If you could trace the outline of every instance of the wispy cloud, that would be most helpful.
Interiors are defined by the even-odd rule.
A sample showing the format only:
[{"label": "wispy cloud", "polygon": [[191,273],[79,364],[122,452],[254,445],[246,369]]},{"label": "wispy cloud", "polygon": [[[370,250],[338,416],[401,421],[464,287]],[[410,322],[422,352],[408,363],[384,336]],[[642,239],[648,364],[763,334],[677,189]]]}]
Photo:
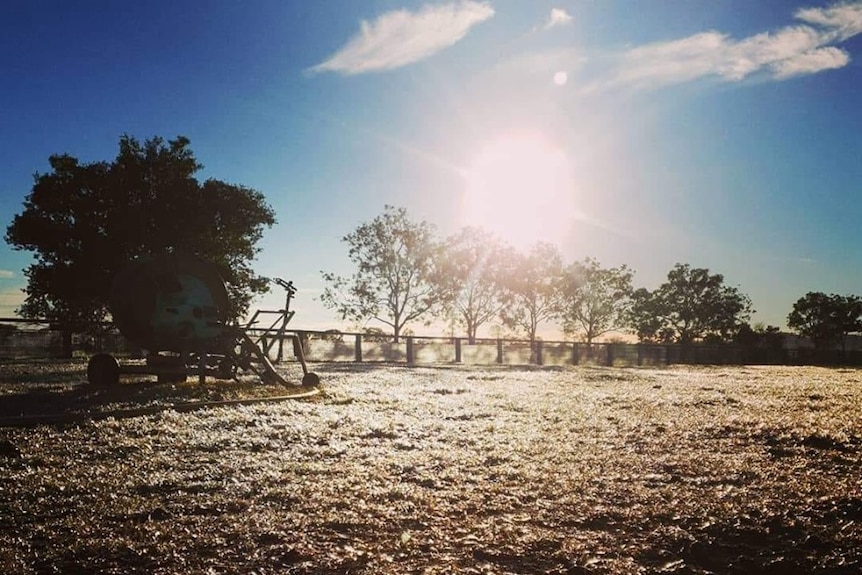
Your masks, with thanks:
[{"label": "wispy cloud", "polygon": [[850,57],[846,51],[833,45],[862,33],[862,0],[823,8],[806,8],[797,10],[794,16],[803,23],[737,40],[717,31],[702,32],[682,39],[649,44],[632,48],[621,55],[616,70],[612,76],[591,87],[626,86],[652,88],[681,83],[707,77],[717,77],[725,81],[739,81],[755,74],[764,74],[777,80],[843,67],[849,63]]},{"label": "wispy cloud", "polygon": [[832,47],[826,47],[807,52],[799,55],[776,63],[773,67],[773,74],[778,80],[794,76],[810,74],[829,69],[836,69],[846,66],[850,59],[847,53],[840,49]]},{"label": "wispy cloud", "polygon": [[542,28],[546,30],[557,26],[561,26],[567,24],[572,21],[572,17],[565,9],[559,8],[553,8],[551,11],[549,16]]},{"label": "wispy cloud", "polygon": [[0,269],[0,279],[13,279],[16,277],[16,273],[10,270]]},{"label": "wispy cloud", "polygon": [[383,14],[373,21],[362,21],[360,32],[342,48],[327,60],[310,69],[311,72],[335,72],[349,75],[390,70],[419,61],[453,45],[465,37],[472,27],[492,17],[495,12],[489,3],[470,0],[439,5],[428,5],[415,12],[404,10],[391,11]]},{"label": "wispy cloud", "polygon": [[795,17],[805,22],[833,30],[834,41],[842,41],[850,38],[862,32],[862,3],[856,2],[839,4],[826,8],[805,8],[797,10]]}]

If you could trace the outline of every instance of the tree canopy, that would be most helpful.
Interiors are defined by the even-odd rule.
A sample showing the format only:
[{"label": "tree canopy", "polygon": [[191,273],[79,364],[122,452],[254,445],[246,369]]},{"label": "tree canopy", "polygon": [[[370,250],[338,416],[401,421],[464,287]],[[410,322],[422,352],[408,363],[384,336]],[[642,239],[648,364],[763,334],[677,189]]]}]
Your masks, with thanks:
[{"label": "tree canopy", "polygon": [[722,274],[711,274],[706,268],[693,268],[686,264],[677,263],[668,273],[667,281],[651,292],[641,287],[633,293],[633,302],[630,314],[630,325],[641,341],[674,341],[685,344],[704,339],[730,340],[742,324],[747,321],[752,312],[750,299],[736,288],[725,285]]},{"label": "tree canopy", "polygon": [[799,334],[810,338],[818,348],[827,348],[839,343],[843,346],[847,335],[862,332],[862,298],[854,295],[846,296],[834,294],[828,295],[821,292],[809,292],[794,303],[792,311],[788,315],[787,322],[789,327],[796,330]]},{"label": "tree canopy", "polygon": [[339,314],[342,318],[359,322],[376,320],[392,328],[395,341],[399,340],[406,325],[428,314],[450,296],[443,292],[448,284],[437,277],[440,258],[440,244],[436,239],[434,226],[424,221],[413,221],[405,209],[387,205],[382,213],[369,222],[362,223],[355,230],[344,237],[343,241],[349,245],[348,257],[356,268],[352,276],[344,277],[331,272],[321,272],[324,280],[328,284],[321,296],[322,303]]},{"label": "tree canopy", "polygon": [[524,334],[533,343],[536,339],[539,325],[557,316],[559,308],[559,288],[562,271],[562,261],[558,250],[553,244],[538,242],[526,253],[515,252],[511,265],[504,280],[504,304],[500,314],[503,324],[511,329]]},{"label": "tree canopy", "polygon": [[633,272],[625,265],[614,268],[602,268],[596,259],[587,258],[567,266],[562,281],[560,298],[560,314],[564,333],[571,335],[580,334],[589,345],[596,338],[611,331],[625,328],[630,298],[633,292],[632,284]]},{"label": "tree canopy", "polygon": [[503,306],[503,281],[513,257],[513,250],[490,233],[479,228],[467,227],[447,239],[444,249],[445,256],[440,263],[440,281],[449,284],[445,291],[452,297],[446,303],[446,308],[454,317],[455,322],[465,328],[469,342],[474,344],[479,327],[497,318]]},{"label": "tree canopy", "polygon": [[25,301],[19,311],[23,316],[45,318],[67,323],[86,323],[105,319],[111,281],[119,269],[135,257],[152,254],[178,252],[195,255],[218,265],[231,297],[230,317],[238,317],[246,311],[253,295],[267,290],[267,279],[257,276],[251,268],[264,228],[274,225],[276,216],[260,191],[211,179],[201,183],[194,176],[203,167],[197,162],[187,138],[181,136],[167,142],[158,136],[143,142],[124,134],[120,139],[118,156],[111,162],[82,163],[68,153],[49,157],[51,172],[34,175],[34,185],[24,201],[24,208],[6,229],[6,241],[14,248],[33,252],[36,260],[24,271],[28,281]]}]

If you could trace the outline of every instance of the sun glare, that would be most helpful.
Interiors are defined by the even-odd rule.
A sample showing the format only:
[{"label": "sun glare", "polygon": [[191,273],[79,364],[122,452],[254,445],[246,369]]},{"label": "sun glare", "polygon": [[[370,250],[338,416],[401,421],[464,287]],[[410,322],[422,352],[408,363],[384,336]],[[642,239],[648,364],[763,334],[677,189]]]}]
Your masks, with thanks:
[{"label": "sun glare", "polygon": [[538,240],[559,242],[572,220],[572,201],[573,189],[569,163],[563,152],[542,138],[534,136],[509,136],[489,143],[477,154],[467,172],[461,213],[464,224],[482,227],[519,247],[527,246]]}]

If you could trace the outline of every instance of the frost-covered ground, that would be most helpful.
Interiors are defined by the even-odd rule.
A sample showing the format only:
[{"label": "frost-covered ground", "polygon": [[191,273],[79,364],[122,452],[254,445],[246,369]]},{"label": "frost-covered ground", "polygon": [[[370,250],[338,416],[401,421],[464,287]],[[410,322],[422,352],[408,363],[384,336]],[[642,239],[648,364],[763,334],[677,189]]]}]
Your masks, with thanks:
[{"label": "frost-covered ground", "polygon": [[[316,399],[84,422],[71,425],[0,429],[0,571],[7,573],[482,573],[860,573],[862,563],[862,371],[791,367],[630,369],[610,368],[415,368],[333,364],[315,368],[323,377],[325,392]],[[240,397],[272,390],[227,382],[172,387],[125,383],[107,399],[81,386],[81,366],[41,368],[28,377],[26,369],[0,368],[0,403],[20,411],[78,411],[136,403],[156,404],[186,395],[198,400]]]}]

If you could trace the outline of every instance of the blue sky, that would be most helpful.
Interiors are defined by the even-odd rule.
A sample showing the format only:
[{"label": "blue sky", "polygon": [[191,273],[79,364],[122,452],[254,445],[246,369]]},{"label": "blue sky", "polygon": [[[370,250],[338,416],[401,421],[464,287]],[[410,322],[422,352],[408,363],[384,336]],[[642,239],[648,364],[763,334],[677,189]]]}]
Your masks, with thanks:
[{"label": "blue sky", "polygon": [[[676,261],[711,269],[752,297],[758,321],[783,326],[794,301],[808,291],[862,294],[862,104],[862,2],[713,0],[607,0],[414,2],[389,0],[360,2],[283,0],[170,2],[7,0],[0,8],[0,222],[5,230],[52,153],[68,153],[84,161],[112,160],[120,137],[187,136],[204,169],[201,174],[264,191],[280,222],[266,234],[256,268],[260,274],[293,279],[298,287],[296,326],[337,327],[336,317],[314,299],[323,287],[320,270],[350,273],[343,236],[393,203],[437,225],[442,236],[468,224],[485,225],[519,247],[538,239],[556,242],[568,262],[591,255],[607,266],[630,265],[638,287],[656,288]],[[0,317],[11,315],[20,300],[29,255],[0,245]],[[259,307],[278,308],[282,296],[277,291],[257,302]]]}]

